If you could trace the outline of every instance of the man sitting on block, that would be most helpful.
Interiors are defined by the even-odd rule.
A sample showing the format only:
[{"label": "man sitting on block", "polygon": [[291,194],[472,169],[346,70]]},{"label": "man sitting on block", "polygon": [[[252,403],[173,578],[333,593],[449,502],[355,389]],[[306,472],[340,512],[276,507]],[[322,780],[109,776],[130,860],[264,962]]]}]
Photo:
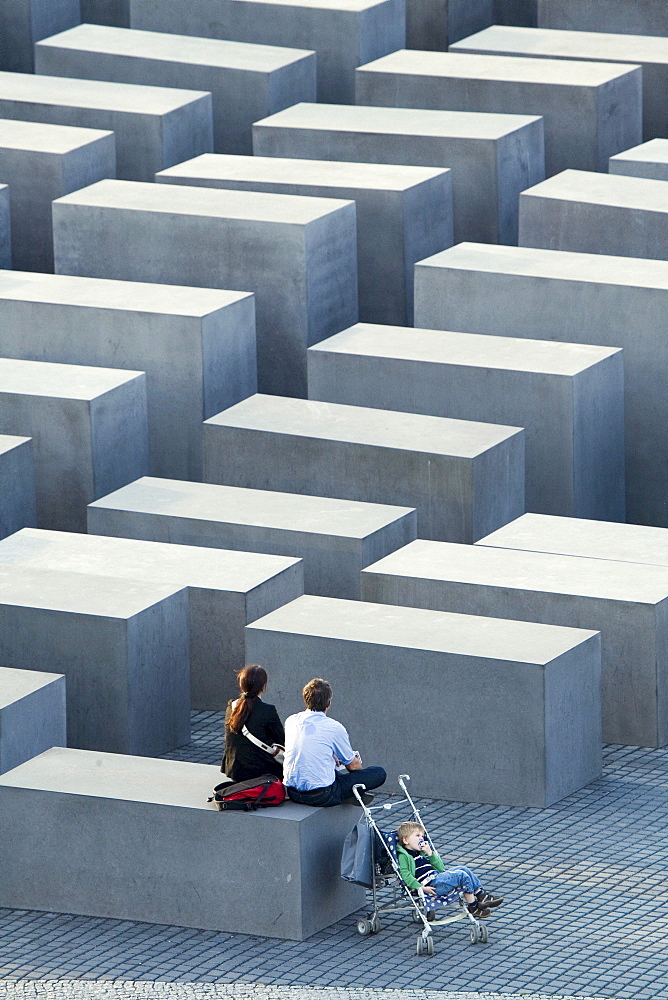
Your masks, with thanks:
[{"label": "man sitting on block", "polygon": [[[360,783],[371,789],[381,786],[386,780],[385,769],[375,766],[363,768],[359,753],[352,750],[348,734],[343,725],[327,716],[332,699],[332,688],[326,680],[314,678],[302,689],[306,710],[288,717],[285,724],[285,738],[284,781],[289,798],[298,803],[315,806],[333,806],[352,798],[353,785]],[[337,773],[336,765],[343,765],[348,773]]]}]

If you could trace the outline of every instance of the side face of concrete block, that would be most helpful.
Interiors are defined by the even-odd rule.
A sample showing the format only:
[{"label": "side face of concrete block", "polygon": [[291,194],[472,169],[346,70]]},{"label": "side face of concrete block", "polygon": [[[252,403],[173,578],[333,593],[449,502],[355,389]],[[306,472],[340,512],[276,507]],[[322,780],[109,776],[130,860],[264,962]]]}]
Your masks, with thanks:
[{"label": "side face of concrete block", "polygon": [[665,414],[668,403],[668,387],[663,373],[668,362],[664,332],[668,295],[668,266],[666,262],[517,248],[465,244],[416,265],[415,300],[415,326],[433,329],[454,329],[476,333],[622,347],[624,351],[625,385],[625,447],[627,519],[634,524],[668,526],[668,468],[655,457],[665,452]]},{"label": "side face of concrete block", "polygon": [[[302,940],[364,906],[364,890],[340,879],[340,858],[344,838],[360,817],[360,809],[346,805],[327,811],[290,803],[250,815],[231,813],[221,816],[207,798],[222,776],[216,766],[55,749],[0,779],[0,866],[13,876],[2,882],[1,905],[150,922],[296,940]],[[264,862],[256,889],[249,891],[248,872],[238,862],[238,842],[249,837]],[[62,862],[49,880],[42,877],[43,866],[62,854]],[[210,878],[212,856],[227,890],[221,894],[219,882]],[[34,819],[35,809],[43,809],[44,829],[39,837]],[[184,851],[184,840],[198,849]]]},{"label": "side face of concrete block", "polygon": [[10,190],[7,185],[0,184],[0,266],[4,269],[12,269],[12,259],[11,215],[11,207]]},{"label": "side face of concrete block", "polygon": [[129,5],[129,0],[80,0],[81,10],[81,21],[83,22],[129,28],[130,24]]},{"label": "side face of concrete block", "polygon": [[470,0],[407,0],[406,9],[406,46],[411,49],[428,50],[434,49],[445,51],[450,43],[483,29],[493,21],[493,0],[478,0],[472,4]]},{"label": "side face of concrete block", "polygon": [[8,771],[54,746],[66,746],[66,703],[65,676],[0,667],[0,774]]},{"label": "side face of concrete block", "polygon": [[77,25],[80,20],[79,0],[4,0],[0,8],[0,70],[4,70],[28,73],[34,72],[34,61],[33,48],[35,43],[41,39]]},{"label": "side face of concrete block", "polygon": [[668,12],[662,0],[617,0],[612,4],[605,0],[538,0],[538,25],[542,28],[553,28],[589,32],[604,31],[646,35],[668,35]]},{"label": "side face of concrete block", "polygon": [[[409,771],[416,793],[446,799],[544,806],[598,776],[601,766],[600,727],[600,638],[590,632],[549,628],[544,626],[374,604],[305,597],[246,627],[248,660],[264,663],[272,677],[272,694],[282,717],[299,710],[298,695],[315,662],[325,662],[337,703],[336,716],[347,728],[364,761],[380,761],[389,773]],[[421,726],[427,731],[438,730],[439,738],[427,760],[413,737],[416,716],[405,709],[413,691],[424,689],[425,677],[429,677],[429,693],[421,708]],[[477,713],[490,720],[485,750],[472,735],[469,720]],[[383,691],[383,717],[368,713],[368,706],[379,689]],[[441,719],[444,704],[456,705],[444,730]],[[499,766],[484,767],[491,755]]]},{"label": "side face of concrete block", "polygon": [[33,441],[29,438],[0,434],[0,539],[12,534],[24,526],[34,527],[37,522],[34,455]]},{"label": "side face of concrete block", "polygon": [[614,174],[619,174],[657,180],[668,180],[668,139],[652,139],[652,140],[611,157],[609,161],[609,173]]},{"label": "side face of concrete block", "polygon": [[495,25],[517,25],[531,27],[537,26],[537,0],[493,0],[493,20]]}]

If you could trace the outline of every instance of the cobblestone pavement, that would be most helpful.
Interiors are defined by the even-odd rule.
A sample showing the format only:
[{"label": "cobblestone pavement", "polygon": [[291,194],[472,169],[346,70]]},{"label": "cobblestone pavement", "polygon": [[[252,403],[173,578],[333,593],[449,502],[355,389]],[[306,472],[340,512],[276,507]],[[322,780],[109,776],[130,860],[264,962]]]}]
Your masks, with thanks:
[{"label": "cobblestone pavement", "polygon": [[[415,928],[404,914],[385,917],[381,934],[364,939],[357,936],[352,916],[300,943],[248,936],[86,917],[0,909],[0,996],[14,1000],[38,1000],[46,994],[67,1000],[104,997],[154,998],[229,997],[258,1000],[367,1000],[437,1000],[464,994],[468,1000],[480,995],[573,996],[667,1000],[668,988],[668,914],[665,872],[668,868],[668,751],[608,746],[603,778],[545,810],[419,800],[420,810],[432,836],[447,861],[468,864],[488,885],[508,898],[499,915],[489,920],[490,944],[470,946],[465,924],[435,929],[436,956],[419,958],[415,955]],[[195,714],[193,742],[169,757],[214,764],[220,759],[222,717],[213,713]]]}]

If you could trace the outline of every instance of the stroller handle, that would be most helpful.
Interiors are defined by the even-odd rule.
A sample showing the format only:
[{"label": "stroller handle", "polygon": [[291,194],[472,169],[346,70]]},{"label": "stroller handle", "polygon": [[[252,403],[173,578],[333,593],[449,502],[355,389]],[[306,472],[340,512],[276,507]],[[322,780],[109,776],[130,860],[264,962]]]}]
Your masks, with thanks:
[{"label": "stroller handle", "polygon": [[362,793],[366,791],[366,786],[362,783],[358,783],[352,786],[352,792],[359,803],[364,809],[364,803],[361,797]]}]

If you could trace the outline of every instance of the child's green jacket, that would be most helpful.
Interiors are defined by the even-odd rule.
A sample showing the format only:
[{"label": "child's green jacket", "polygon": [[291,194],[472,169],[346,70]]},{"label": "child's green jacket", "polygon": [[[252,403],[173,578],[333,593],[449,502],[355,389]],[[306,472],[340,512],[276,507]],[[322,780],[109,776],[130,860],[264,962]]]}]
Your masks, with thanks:
[{"label": "child's green jacket", "polygon": [[[401,876],[406,885],[411,889],[418,889],[422,887],[420,882],[415,878],[416,866],[415,858],[404,849],[401,845],[397,844],[397,853]],[[445,868],[438,854],[436,853],[429,855],[425,852],[421,852],[428,858],[431,865],[439,872],[444,872]]]}]

